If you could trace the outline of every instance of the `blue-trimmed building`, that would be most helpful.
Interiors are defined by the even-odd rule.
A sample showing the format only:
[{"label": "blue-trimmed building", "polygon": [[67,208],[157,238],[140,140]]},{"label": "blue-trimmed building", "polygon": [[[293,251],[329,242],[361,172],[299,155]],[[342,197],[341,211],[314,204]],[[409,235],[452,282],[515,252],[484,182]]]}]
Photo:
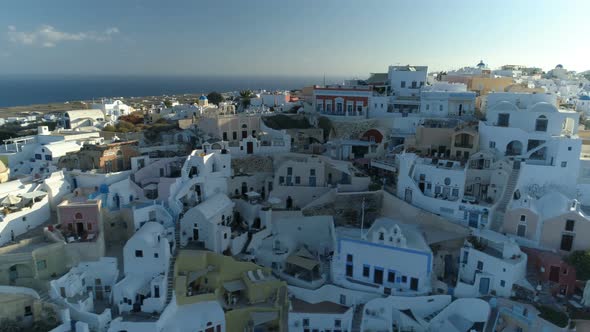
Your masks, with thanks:
[{"label": "blue-trimmed building", "polygon": [[431,291],[431,282],[433,259],[432,251],[419,230],[416,226],[403,224],[387,218],[378,218],[368,230],[361,235],[360,229],[342,228],[337,228],[336,248],[335,257],[332,264],[332,276],[334,283],[347,288],[384,294],[401,295],[422,295]]}]

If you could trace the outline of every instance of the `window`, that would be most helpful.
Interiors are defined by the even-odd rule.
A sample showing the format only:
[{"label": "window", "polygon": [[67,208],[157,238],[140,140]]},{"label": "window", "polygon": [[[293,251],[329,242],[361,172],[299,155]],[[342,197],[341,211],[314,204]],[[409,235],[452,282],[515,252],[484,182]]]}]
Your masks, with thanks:
[{"label": "window", "polygon": [[401,280],[402,283],[406,283],[407,281],[407,276],[403,276],[402,275]]},{"label": "window", "polygon": [[566,219],[565,230],[568,231],[572,232],[574,231],[574,227],[575,221],[573,220],[568,219],[567,221]]},{"label": "window", "polygon": [[224,239],[227,239],[227,233],[224,233]]},{"label": "window", "polygon": [[315,169],[310,169],[310,176],[315,176],[316,174]]},{"label": "window", "polygon": [[226,141],[227,141],[228,137],[227,132],[223,132],[223,140]]},{"label": "window", "polygon": [[334,324],[335,327],[337,328],[341,327],[341,320],[339,319],[335,319]]},{"label": "window", "polygon": [[384,233],[383,232],[379,232],[379,240],[384,240]]},{"label": "window", "polygon": [[300,176],[296,176],[295,179],[295,184],[299,184],[301,183],[301,179]]},{"label": "window", "polygon": [[574,236],[569,234],[563,234],[562,237],[560,247],[561,250],[566,251],[571,251],[573,244],[573,242]]},{"label": "window", "polygon": [[489,148],[495,148],[496,144],[494,141],[490,141],[489,144]]},{"label": "window", "polygon": [[141,250],[136,250],[135,253],[135,257],[143,257],[143,251]]},{"label": "window", "polygon": [[363,268],[363,277],[367,277],[367,279],[370,275],[370,266],[366,265],[364,265]]},{"label": "window", "polygon": [[568,148],[568,151],[572,151],[572,147],[570,145]]},{"label": "window", "polygon": [[451,179],[447,177],[444,179],[444,184],[448,186],[449,185],[451,184]]},{"label": "window", "polygon": [[287,170],[287,175],[292,175],[293,172],[293,168],[292,167],[288,167]]},{"label": "window", "polygon": [[33,312],[32,314],[32,307],[30,306],[25,306],[25,314],[23,315],[28,316],[32,316]]},{"label": "window", "polygon": [[527,221],[526,220],[526,216],[525,215],[521,215],[520,217],[520,221],[523,222]]},{"label": "window", "polygon": [[405,88],[406,86],[406,82],[405,81],[401,81],[401,85],[400,83],[401,88]]},{"label": "window", "polygon": [[505,287],[506,283],[504,280],[501,280],[500,282],[500,286],[503,287]]},{"label": "window", "polygon": [[309,327],[309,319],[305,318],[302,323],[303,327]]},{"label": "window", "polygon": [[443,105],[439,105],[439,111],[443,111]]},{"label": "window", "polygon": [[478,261],[477,264],[477,269],[479,270],[483,270],[483,267],[484,265],[482,261]]},{"label": "window", "polygon": [[435,188],[435,194],[440,194],[442,190],[441,187],[442,186],[436,185]]},{"label": "window", "polygon": [[567,275],[568,273],[568,269],[566,268],[562,268],[562,273],[563,275]]},{"label": "window", "polygon": [[426,108],[427,111],[430,110],[430,104],[428,104],[427,103]]},{"label": "window", "polygon": [[509,125],[509,119],[510,115],[506,113],[501,113],[499,114],[498,115],[497,126],[504,127],[508,127]]},{"label": "window", "polygon": [[79,220],[83,219],[83,215],[82,214],[78,212],[78,213],[75,214],[75,219]]},{"label": "window", "polygon": [[458,197],[459,195],[459,189],[455,188],[452,190],[452,196],[454,197]]},{"label": "window", "polygon": [[237,133],[238,132],[234,131],[233,130],[232,135],[233,140],[236,140],[237,138]]},{"label": "window", "polygon": [[48,161],[52,161],[52,156],[50,155],[45,155],[45,160]]},{"label": "window", "polygon": [[340,296],[340,303],[341,305],[345,305],[346,303],[346,295],[342,294]]},{"label": "window", "polygon": [[412,81],[411,86],[413,88],[417,88],[417,82],[416,81]]},{"label": "window", "polygon": [[536,119],[535,127],[535,131],[539,131],[546,132],[547,130],[548,123],[548,119],[543,114]]},{"label": "window", "polygon": [[36,263],[37,267],[37,270],[45,270],[47,267],[46,260],[41,260]]},{"label": "window", "polygon": [[561,167],[563,168],[567,167],[567,162],[563,161],[562,163],[561,161]]},{"label": "window", "polygon": [[393,283],[395,282],[395,278],[396,276],[394,271],[388,271],[388,275],[387,280],[389,283]]},{"label": "window", "polygon": [[154,258],[159,258],[159,254],[158,253],[154,253]]},{"label": "window", "polygon": [[92,223],[88,222],[87,225],[87,229],[88,231],[92,230]]},{"label": "window", "polygon": [[35,154],[35,159],[40,160],[42,159],[42,155],[40,154]]},{"label": "window", "polygon": [[349,254],[347,254],[347,260],[345,261],[352,263],[353,261],[353,255]]},{"label": "window", "polygon": [[349,277],[353,277],[353,265],[351,264],[347,264],[346,267],[346,276]]},{"label": "window", "polygon": [[279,179],[279,184],[283,184],[285,181],[285,177],[284,176],[280,176]]}]

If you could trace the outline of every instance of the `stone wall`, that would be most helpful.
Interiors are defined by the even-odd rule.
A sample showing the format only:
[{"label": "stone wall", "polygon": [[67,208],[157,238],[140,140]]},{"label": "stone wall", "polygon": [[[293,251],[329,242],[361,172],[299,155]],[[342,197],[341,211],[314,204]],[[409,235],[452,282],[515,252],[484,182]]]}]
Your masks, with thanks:
[{"label": "stone wall", "polygon": [[323,205],[311,207],[302,211],[305,216],[326,215],[334,215],[335,226],[344,226],[344,225],[360,227],[361,223],[361,214],[363,197],[365,200],[365,212],[364,227],[368,229],[374,220],[380,216],[382,205],[383,195],[382,191],[375,191],[373,192],[351,193],[337,193],[334,201]]}]

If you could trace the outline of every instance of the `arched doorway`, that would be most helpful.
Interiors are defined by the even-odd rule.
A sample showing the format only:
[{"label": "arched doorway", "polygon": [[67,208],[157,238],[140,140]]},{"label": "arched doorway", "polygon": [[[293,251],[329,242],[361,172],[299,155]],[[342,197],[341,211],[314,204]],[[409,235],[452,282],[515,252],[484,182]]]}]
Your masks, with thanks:
[{"label": "arched doorway", "polygon": [[507,144],[506,151],[506,155],[509,156],[514,156],[522,154],[522,144],[520,141],[514,140]]}]

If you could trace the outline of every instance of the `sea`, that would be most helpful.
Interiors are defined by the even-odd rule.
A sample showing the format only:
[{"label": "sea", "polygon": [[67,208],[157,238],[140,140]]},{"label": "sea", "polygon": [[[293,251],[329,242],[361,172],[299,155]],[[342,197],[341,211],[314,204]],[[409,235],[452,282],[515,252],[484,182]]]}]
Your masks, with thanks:
[{"label": "sea", "polygon": [[169,95],[191,93],[207,93],[213,91],[223,92],[236,91],[247,89],[256,90],[260,89],[271,90],[286,90],[297,89],[314,84],[323,84],[324,77],[302,77],[266,76],[238,77],[218,76],[214,77],[198,76],[139,76],[77,75],[22,75],[4,76],[0,75],[0,107],[21,106],[27,105],[86,100],[98,100],[104,97],[131,97]]}]

